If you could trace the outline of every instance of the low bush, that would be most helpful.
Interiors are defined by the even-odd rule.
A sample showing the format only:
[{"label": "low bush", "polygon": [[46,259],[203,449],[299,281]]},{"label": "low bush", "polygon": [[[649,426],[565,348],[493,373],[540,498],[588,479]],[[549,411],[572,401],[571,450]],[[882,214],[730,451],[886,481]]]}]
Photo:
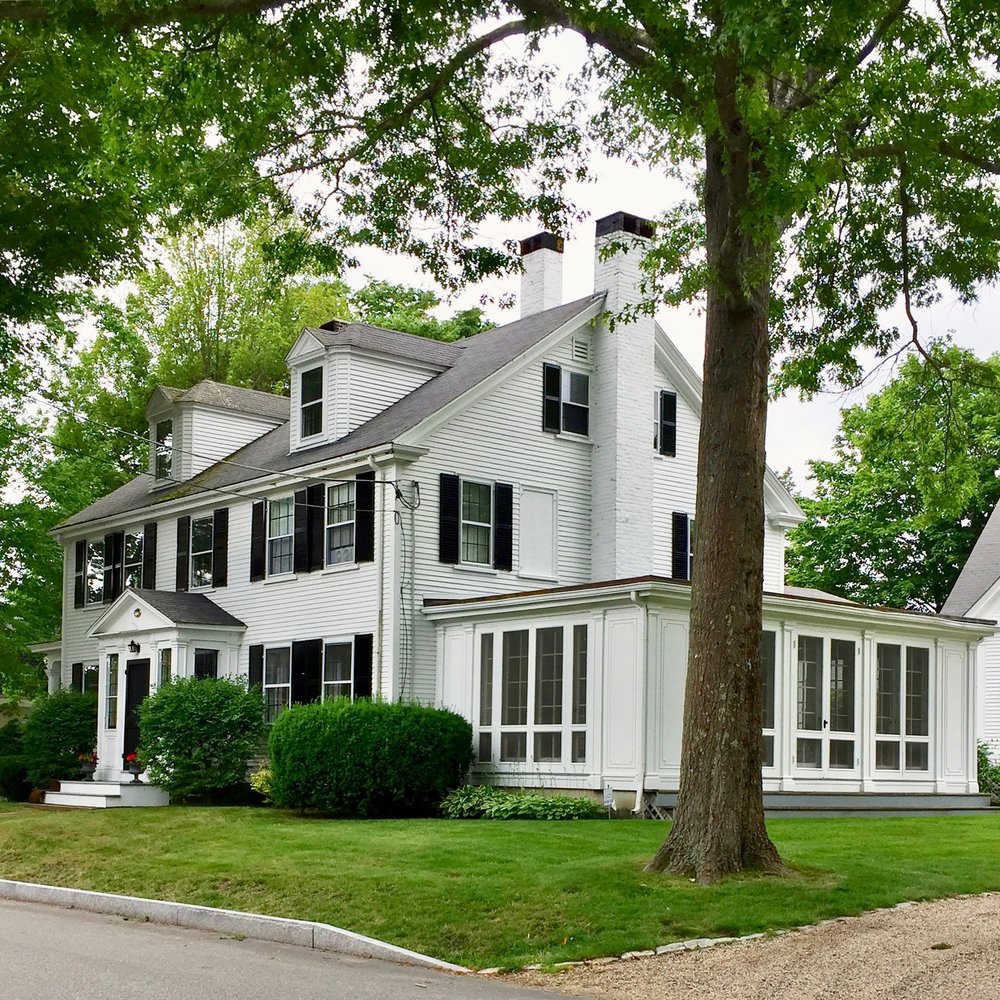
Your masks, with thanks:
[{"label": "low bush", "polygon": [[0,727],[0,757],[21,754],[23,747],[23,726],[16,718]]},{"label": "low bush", "polygon": [[140,742],[138,754],[150,780],[165,789],[174,799],[225,802],[251,800],[247,776],[249,761],[259,754],[264,737],[263,703],[259,688],[249,690],[240,682],[227,679],[208,679],[184,678],[163,685],[139,706]]},{"label": "low bush", "polygon": [[45,788],[51,780],[80,778],[80,758],[85,755],[89,757],[96,745],[97,727],[97,696],[93,693],[80,693],[65,689],[39,699],[23,727],[21,752],[27,760],[27,778],[34,787]]},{"label": "low bush", "polygon": [[524,791],[513,791],[493,786],[465,786],[450,793],[441,804],[441,812],[446,818],[461,819],[491,819],[500,820],[519,819],[542,820],[597,819],[606,817],[606,812],[599,803],[589,798],[563,795],[553,795]]},{"label": "low bush", "polygon": [[31,785],[27,777],[27,759],[22,752],[23,748],[23,732],[21,724],[16,720],[12,720],[0,728],[0,800],[15,801],[25,801],[30,793]]},{"label": "low bush", "polygon": [[994,762],[989,745],[981,740],[977,745],[978,767],[978,781],[981,793],[990,795],[994,803],[1000,801],[1000,763]]},{"label": "low bush", "polygon": [[464,718],[450,711],[409,704],[357,701],[340,700],[289,708],[277,718],[270,733],[271,797],[277,806],[315,810],[326,815],[372,818],[432,816],[445,793],[462,783],[472,759],[472,727]]}]

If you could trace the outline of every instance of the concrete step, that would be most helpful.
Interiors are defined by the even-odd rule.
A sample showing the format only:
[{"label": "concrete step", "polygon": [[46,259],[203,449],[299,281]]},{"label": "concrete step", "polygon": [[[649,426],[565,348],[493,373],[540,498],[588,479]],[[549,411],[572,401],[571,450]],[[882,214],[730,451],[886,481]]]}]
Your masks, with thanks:
[{"label": "concrete step", "polygon": [[91,808],[157,807],[169,804],[169,796],[163,789],[147,783],[62,781],[58,791],[45,791],[44,804],[68,807]]}]

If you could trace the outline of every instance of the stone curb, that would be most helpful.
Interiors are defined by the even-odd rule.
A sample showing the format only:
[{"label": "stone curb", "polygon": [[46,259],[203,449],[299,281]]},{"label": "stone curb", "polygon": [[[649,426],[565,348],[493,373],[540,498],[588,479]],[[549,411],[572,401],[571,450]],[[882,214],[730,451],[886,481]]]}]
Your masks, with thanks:
[{"label": "stone curb", "polygon": [[466,968],[324,923],[283,918],[181,903],[0,879],[0,898],[16,901],[47,904],[140,920],[329,951],[364,958],[368,958],[456,973],[469,973]]}]

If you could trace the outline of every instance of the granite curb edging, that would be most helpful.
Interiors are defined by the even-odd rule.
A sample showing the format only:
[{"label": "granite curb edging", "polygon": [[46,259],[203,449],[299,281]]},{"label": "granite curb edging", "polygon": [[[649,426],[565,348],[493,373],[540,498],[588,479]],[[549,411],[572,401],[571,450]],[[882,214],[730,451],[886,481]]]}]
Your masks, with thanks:
[{"label": "granite curb edging", "polygon": [[209,907],[205,906],[0,879],[0,898],[15,901],[45,904],[193,929],[210,931],[279,943],[455,973],[469,973],[466,968],[328,924]]}]

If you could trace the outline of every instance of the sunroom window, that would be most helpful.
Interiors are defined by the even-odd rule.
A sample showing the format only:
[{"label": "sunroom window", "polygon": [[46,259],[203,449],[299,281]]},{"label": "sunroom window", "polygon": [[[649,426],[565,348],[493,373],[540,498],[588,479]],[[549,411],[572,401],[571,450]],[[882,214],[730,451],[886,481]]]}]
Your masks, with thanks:
[{"label": "sunroom window", "polygon": [[926,772],[929,768],[929,706],[930,676],[929,649],[922,647],[904,647],[893,644],[878,643],[877,648],[875,767],[879,770]]}]

